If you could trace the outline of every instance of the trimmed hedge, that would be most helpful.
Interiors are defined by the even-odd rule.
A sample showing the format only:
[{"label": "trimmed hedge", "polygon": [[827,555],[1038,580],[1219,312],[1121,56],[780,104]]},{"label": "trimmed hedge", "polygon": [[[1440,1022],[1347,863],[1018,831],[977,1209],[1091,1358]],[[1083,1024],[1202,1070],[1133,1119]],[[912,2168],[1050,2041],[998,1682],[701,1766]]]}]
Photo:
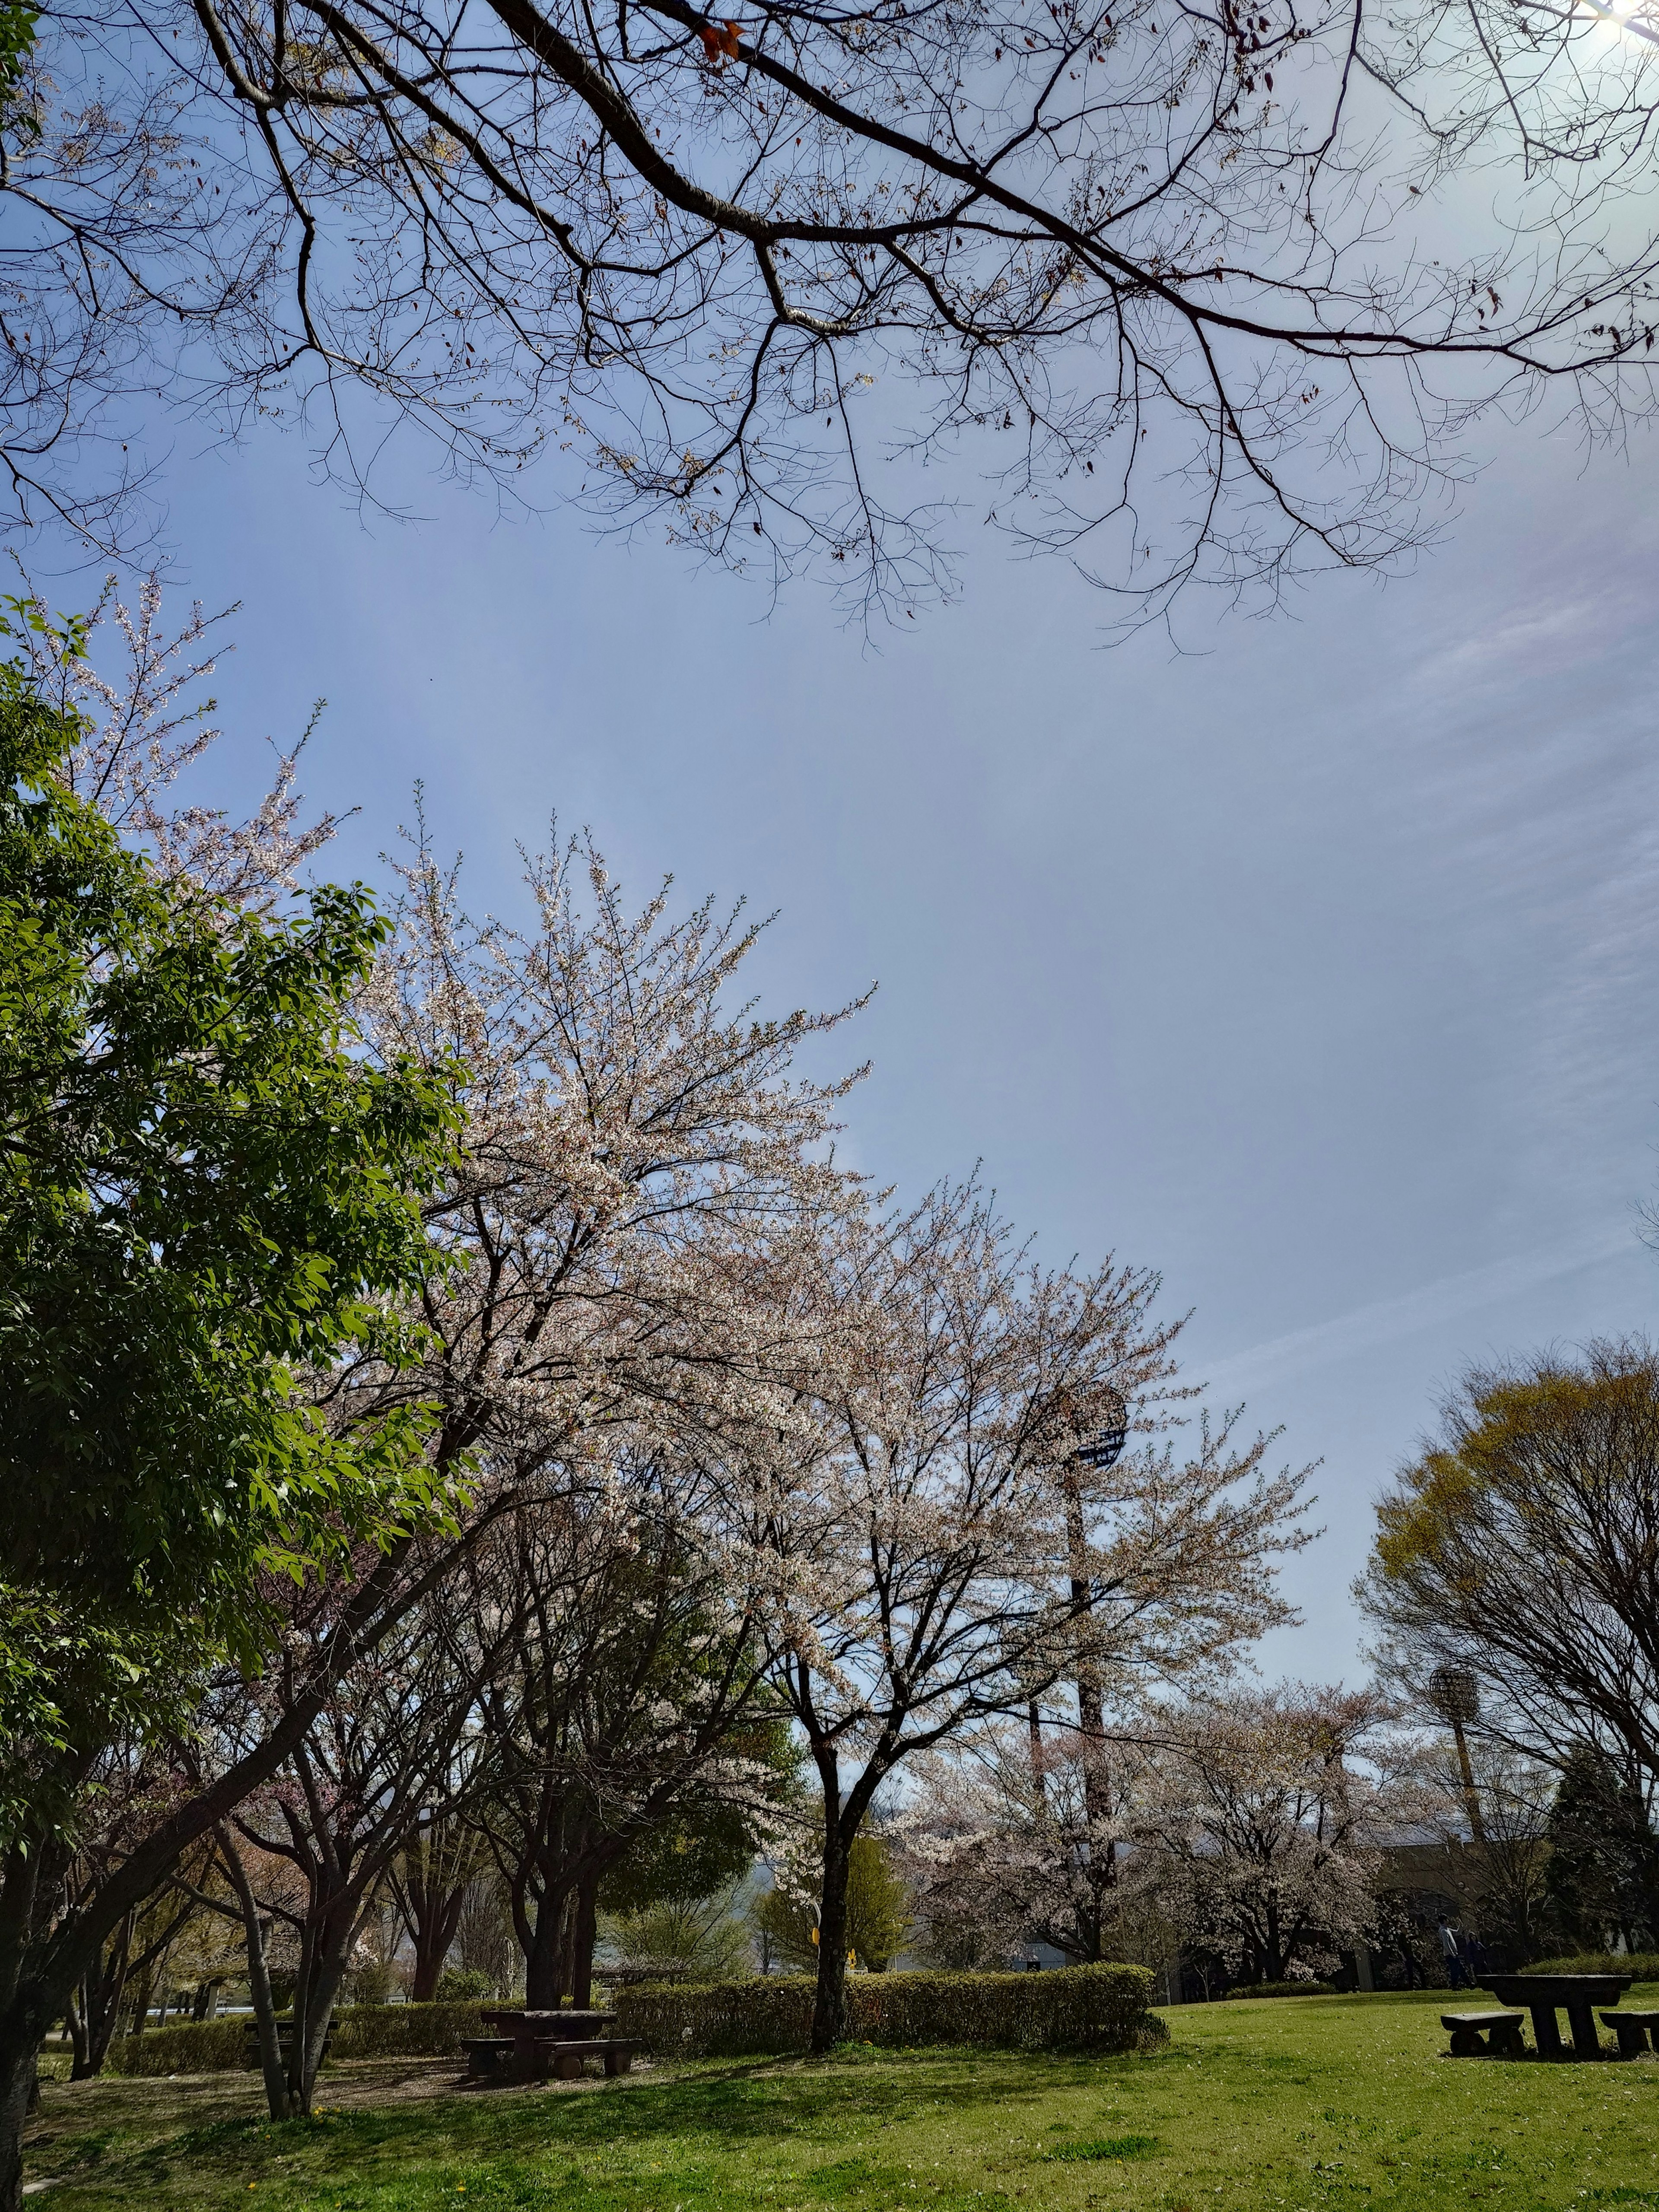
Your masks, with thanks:
[{"label": "trimmed hedge", "polygon": [[479,1999],[422,2003],[342,2008],[336,2013],[332,2033],[332,2056],[338,2058],[459,2055],[463,2038],[483,2034]]},{"label": "trimmed hedge", "polygon": [[[1144,1967],[1098,1964],[1036,1973],[983,1974],[915,1972],[849,1975],[847,1984],[848,2035],[854,2040],[897,2047],[970,2045],[1012,2049],[1080,2048],[1114,2052],[1152,2048],[1168,2039],[1167,2025],[1148,2008],[1153,1976]],[[661,2057],[724,2057],[791,2053],[808,2048],[815,1985],[808,1977],[757,1977],[721,1983],[657,1984],[617,1991],[617,2033],[644,2041]]]},{"label": "trimmed hedge", "polygon": [[1643,1982],[1659,1981],[1659,1954],[1583,1954],[1541,1961],[1521,1969],[1522,1974],[1608,1973],[1628,1974]]},{"label": "trimmed hedge", "polygon": [[1285,1981],[1237,1986],[1228,1991],[1229,1998],[1254,1999],[1311,1996],[1339,1994],[1334,1984],[1321,1980],[1311,1979],[1302,1981]]},{"label": "trimmed hedge", "polygon": [[[331,2056],[337,2058],[459,2055],[463,2038],[483,2033],[478,2002],[341,2007],[335,2012]],[[150,2077],[258,2068],[258,2058],[246,2033],[252,2016],[244,2014],[206,2023],[182,2023],[113,2040],[106,2061],[106,2071],[118,2075]]]},{"label": "trimmed hedge", "polygon": [[244,2021],[240,2018],[226,2018],[202,2023],[187,2022],[112,2039],[106,2060],[106,2071],[116,2075],[150,2077],[234,2069],[243,2064]]}]

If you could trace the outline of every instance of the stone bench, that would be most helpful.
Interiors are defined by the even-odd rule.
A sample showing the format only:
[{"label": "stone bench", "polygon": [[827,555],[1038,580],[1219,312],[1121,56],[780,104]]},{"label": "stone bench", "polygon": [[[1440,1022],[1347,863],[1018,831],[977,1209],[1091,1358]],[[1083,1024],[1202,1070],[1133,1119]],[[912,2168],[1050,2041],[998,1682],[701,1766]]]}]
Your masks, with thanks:
[{"label": "stone bench", "polygon": [[579,2041],[538,2040],[538,2052],[544,2052],[555,2075],[561,2079],[575,2079],[582,2074],[584,2060],[590,2057],[602,2057],[607,2077],[629,2071],[634,2057],[646,2048],[642,2042],[616,2039]]},{"label": "stone bench", "polygon": [[1443,2014],[1440,2022],[1451,2034],[1449,2056],[1521,2056],[1523,2050],[1522,2027],[1525,2014],[1517,2009]]},{"label": "stone bench", "polygon": [[474,2078],[494,2078],[507,2075],[511,2070],[511,2063],[517,2046],[512,2038],[486,2038],[462,2039],[462,2048],[467,2054],[469,2075]]},{"label": "stone bench", "polygon": [[1659,2010],[1631,2008],[1602,2010],[1600,2016],[1603,2025],[1613,2027],[1618,2039],[1619,2054],[1623,2059],[1638,2056],[1650,2047],[1650,2035],[1654,2038],[1652,2047],[1659,2051]]},{"label": "stone bench", "polygon": [[[259,2033],[257,2022],[247,2022],[244,2030],[244,2063],[246,2068],[257,2070],[261,2063]],[[295,2028],[292,2021],[278,2021],[276,2027],[279,2056],[286,2066],[293,2053]],[[333,2039],[333,2029],[331,2022],[324,2044],[320,2063],[326,2063],[331,2056]]]},{"label": "stone bench", "polygon": [[476,2079],[545,2079],[550,2071],[558,2079],[576,2079],[582,2074],[584,2061],[590,2057],[602,2057],[607,2076],[629,2071],[634,2057],[646,2048],[644,2043],[616,2039],[569,2039],[552,2035],[525,2039],[485,2037],[463,2039],[462,2047],[467,2053],[469,2077]]}]

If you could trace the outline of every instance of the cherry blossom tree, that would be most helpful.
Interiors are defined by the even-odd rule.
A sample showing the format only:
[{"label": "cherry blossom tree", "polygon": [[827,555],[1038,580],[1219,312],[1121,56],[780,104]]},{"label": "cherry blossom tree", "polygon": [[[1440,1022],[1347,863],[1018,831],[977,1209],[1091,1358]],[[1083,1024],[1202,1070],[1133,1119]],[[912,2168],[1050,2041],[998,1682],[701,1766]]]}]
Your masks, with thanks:
[{"label": "cherry blossom tree", "polygon": [[772,1652],[756,1553],[730,1516],[720,1477],[661,1449],[619,1460],[606,1492],[520,1516],[511,1546],[518,1633],[485,1694],[482,1719],[489,1749],[476,1818],[506,1881],[526,1968],[526,2003],[536,2008],[589,1999],[599,1894],[605,1880],[677,1810],[720,1804],[749,1820],[757,1848],[766,1828],[766,1797],[776,1782],[766,1672]]},{"label": "cherry blossom tree", "polygon": [[[1302,1477],[1263,1473],[1266,1438],[1241,1452],[1213,1437],[1193,1459],[1154,1449],[1090,1491],[1085,1560],[1079,1560],[1062,1471],[1107,1405],[1141,1397],[1151,1407],[1171,1383],[1170,1329],[1150,1314],[1157,1279],[1109,1263],[1088,1277],[1037,1267],[974,1183],[938,1188],[918,1207],[850,1224],[836,1250],[823,1294],[839,1310],[825,1337],[836,1348],[817,1385],[821,1449],[774,1521],[781,1550],[803,1572],[777,1676],[818,1772],[823,1809],[820,1960],[813,2047],[827,2050],[842,2032],[849,1850],[882,1784],[902,1762],[1025,1704],[1074,1668],[1079,1628],[1126,1677],[1190,1666],[1279,1615],[1272,1591],[1272,1559],[1300,1540],[1292,1525]],[[1081,1565],[1085,1597],[1072,1594]]]},{"label": "cherry blossom tree", "polygon": [[320,702],[301,738],[285,750],[268,741],[270,781],[251,811],[240,818],[191,799],[188,774],[224,736],[215,720],[218,701],[201,690],[228,647],[213,641],[236,608],[211,616],[197,602],[176,630],[165,621],[166,576],[153,569],[130,605],[112,575],[90,611],[66,619],[52,617],[43,597],[20,569],[21,592],[2,603],[0,634],[10,641],[40,696],[79,719],[82,732],[66,763],[66,781],[130,842],[143,848],[165,881],[183,880],[229,901],[234,908],[265,909],[300,887],[302,867],[336,835],[339,817],[326,812],[306,821],[297,778],[301,757],[322,712]]},{"label": "cherry blossom tree", "polygon": [[1374,1924],[1380,1841],[1398,1815],[1385,1780],[1364,1757],[1376,1749],[1388,1705],[1373,1692],[1290,1686],[1202,1699],[1170,1719],[1161,1799],[1146,1821],[1147,1848],[1166,1916],[1188,1939],[1219,1953],[1241,1981],[1279,1982],[1293,1973],[1335,1966],[1339,1952],[1361,1942]]}]

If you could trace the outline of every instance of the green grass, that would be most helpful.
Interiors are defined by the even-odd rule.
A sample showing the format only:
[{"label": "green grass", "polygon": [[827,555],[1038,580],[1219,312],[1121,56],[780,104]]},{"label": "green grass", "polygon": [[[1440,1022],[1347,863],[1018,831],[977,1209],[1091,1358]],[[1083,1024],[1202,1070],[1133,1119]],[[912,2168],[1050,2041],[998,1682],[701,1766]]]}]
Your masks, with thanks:
[{"label": "green grass", "polygon": [[257,2085],[246,2075],[46,2085],[27,2172],[53,2183],[40,2201],[52,2212],[199,2212],[243,2205],[265,2212],[1311,2212],[1376,2207],[1378,2212],[1597,2212],[1615,2206],[1659,2209],[1659,2060],[1597,2066],[1445,2060],[1440,1994],[1172,2008],[1172,2046],[1159,2056],[1103,2061],[981,2053],[851,2051],[829,2060],[709,2063],[542,2090],[429,2094],[431,2065],[368,2062],[329,2070],[319,2119],[273,2125],[258,2116]]}]

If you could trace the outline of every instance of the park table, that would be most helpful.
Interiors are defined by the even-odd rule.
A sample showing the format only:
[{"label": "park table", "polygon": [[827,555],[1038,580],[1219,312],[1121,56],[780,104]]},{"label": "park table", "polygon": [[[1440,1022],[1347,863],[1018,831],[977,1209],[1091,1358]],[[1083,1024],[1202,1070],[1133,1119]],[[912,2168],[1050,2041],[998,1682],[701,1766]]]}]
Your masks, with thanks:
[{"label": "park table", "polygon": [[597,2039],[603,2030],[614,2025],[616,2014],[595,2009],[560,2008],[528,2010],[519,2007],[481,2010],[481,2021],[514,2041],[514,2069],[529,2073],[536,2068],[538,2043],[551,2040],[588,2041]]},{"label": "park table", "polygon": [[1488,1976],[1480,1985],[1495,1995],[1502,2004],[1515,2008],[1524,2008],[1531,2013],[1536,2049],[1541,2057],[1553,2059],[1566,2055],[1555,2020],[1558,2007],[1567,2012],[1574,2055],[1582,2060],[1601,2057],[1600,2038],[1594,2017],[1596,2006],[1616,2006],[1634,1978],[1630,1975],[1607,1974],[1506,1975]]}]

